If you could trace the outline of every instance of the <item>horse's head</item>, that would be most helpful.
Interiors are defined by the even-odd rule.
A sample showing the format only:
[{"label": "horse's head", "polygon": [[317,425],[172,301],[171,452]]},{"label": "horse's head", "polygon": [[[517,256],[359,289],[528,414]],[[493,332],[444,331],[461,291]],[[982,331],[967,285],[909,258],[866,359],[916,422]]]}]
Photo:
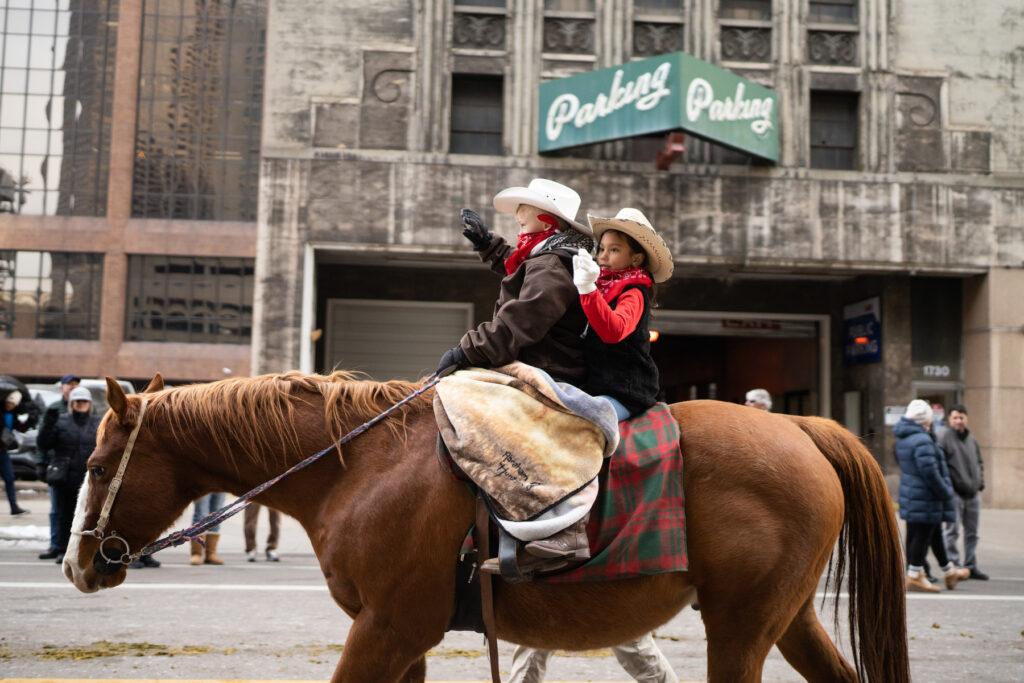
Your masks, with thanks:
[{"label": "horse's head", "polygon": [[[119,559],[140,550],[173,522],[191,499],[178,481],[173,450],[153,424],[152,415],[147,413],[139,420],[145,395],[127,397],[117,382],[107,377],[107,398],[110,408],[99,428],[96,448],[87,461],[87,475],[79,494],[70,540],[63,563],[63,574],[82,592],[91,592],[119,585],[126,577],[126,565]],[[144,393],[163,390],[163,378],[157,373]],[[112,490],[115,491],[106,522],[99,528],[101,514]],[[130,456],[119,486],[114,481],[127,450]],[[134,431],[136,441],[129,445]]]}]

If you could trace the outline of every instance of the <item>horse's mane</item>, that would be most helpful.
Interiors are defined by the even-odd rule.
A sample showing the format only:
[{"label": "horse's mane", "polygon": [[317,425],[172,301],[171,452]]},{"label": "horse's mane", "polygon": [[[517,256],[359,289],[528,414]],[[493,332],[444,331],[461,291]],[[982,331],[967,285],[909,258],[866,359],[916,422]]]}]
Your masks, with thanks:
[{"label": "horse's mane", "polygon": [[[396,380],[383,382],[368,380],[362,373],[335,371],[328,375],[310,374],[292,371],[247,378],[231,378],[208,383],[169,388],[143,395],[148,399],[147,414],[174,439],[180,439],[195,448],[212,450],[231,458],[241,452],[260,465],[288,465],[300,448],[299,430],[319,429],[321,425],[298,424],[297,410],[303,405],[315,407],[318,396],[322,403],[323,424],[331,441],[337,443],[347,430],[374,417],[420,387],[422,383]],[[426,393],[383,422],[397,437],[404,433],[405,417],[410,408],[426,404],[430,399]],[[138,413],[139,401],[131,401],[125,418],[126,426],[133,425]]]}]

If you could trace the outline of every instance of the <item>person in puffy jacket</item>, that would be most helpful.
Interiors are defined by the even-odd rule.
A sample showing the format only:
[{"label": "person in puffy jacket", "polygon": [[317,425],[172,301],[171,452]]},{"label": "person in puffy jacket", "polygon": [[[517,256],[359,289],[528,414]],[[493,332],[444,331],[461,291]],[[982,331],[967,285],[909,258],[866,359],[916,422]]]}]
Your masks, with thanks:
[{"label": "person in puffy jacket", "polygon": [[65,465],[62,476],[50,482],[48,472],[48,483],[55,488],[58,515],[57,564],[61,564],[68,544],[79,490],[86,476],[86,461],[96,446],[96,434],[101,418],[92,414],[92,398],[89,390],[83,387],[77,387],[69,393],[70,411],[58,417],[56,421],[45,424],[40,431],[37,441],[38,447],[43,450],[52,450],[51,471],[56,464]]},{"label": "person in puffy jacket", "polygon": [[946,587],[951,590],[960,581],[969,577],[969,571],[958,567],[948,559],[941,533],[941,523],[955,521],[954,492],[944,455],[934,441],[930,433],[934,413],[927,402],[916,398],[908,404],[906,411],[894,428],[896,439],[896,455],[901,471],[899,494],[900,517],[906,521],[906,550],[908,566],[906,585],[907,591],[939,592],[938,588],[929,583],[924,572],[925,559],[929,546],[944,571]]}]

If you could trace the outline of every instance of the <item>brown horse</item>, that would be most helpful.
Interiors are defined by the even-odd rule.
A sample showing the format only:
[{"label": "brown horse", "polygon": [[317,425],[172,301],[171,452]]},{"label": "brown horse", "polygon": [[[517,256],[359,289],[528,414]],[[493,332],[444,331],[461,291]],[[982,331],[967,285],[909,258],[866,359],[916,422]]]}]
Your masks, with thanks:
[{"label": "brown horse", "polygon": [[[713,400],[674,404],[686,455],[686,511],[691,571],[586,584],[496,584],[497,637],[529,646],[575,650],[608,646],[634,639],[666,622],[698,596],[707,636],[709,681],[757,681],[772,645],[809,681],[861,680],[896,682],[909,680],[902,559],[896,525],[880,469],[858,440],[831,420],[790,418]],[[282,481],[256,500],[296,517],[310,537],[332,597],[354,621],[332,680],[346,683],[424,681],[426,651],[441,641],[453,607],[455,555],[474,516],[474,500],[465,487],[439,466],[434,452],[437,433],[428,392],[384,423],[345,446],[340,457],[328,457]],[[417,387],[407,382],[370,382],[342,372],[326,376],[289,373],[164,389],[159,374],[146,390],[147,410],[107,528],[120,534],[135,552],[158,537],[196,497],[218,489],[240,494],[328,444]],[[110,410],[103,420],[74,521],[74,530],[93,529],[139,412],[143,396],[126,397],[116,383],[108,380]],[[851,632],[858,672],[845,661],[818,621],[812,600],[826,564],[839,589],[847,559]],[[64,573],[83,593],[114,587],[126,579],[124,567],[103,562],[96,538],[76,535],[64,561]],[[829,563],[838,539],[837,563]]]}]

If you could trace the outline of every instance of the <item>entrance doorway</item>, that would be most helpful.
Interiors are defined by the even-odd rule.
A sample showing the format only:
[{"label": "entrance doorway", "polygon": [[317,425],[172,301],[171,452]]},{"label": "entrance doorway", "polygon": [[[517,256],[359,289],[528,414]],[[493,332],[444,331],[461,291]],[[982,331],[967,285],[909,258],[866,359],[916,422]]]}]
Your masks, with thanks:
[{"label": "entrance doorway", "polygon": [[773,396],[773,412],[801,415],[829,415],[828,317],[761,314],[657,311],[651,327],[658,332],[658,339],[652,345],[652,354],[659,368],[665,400],[669,402],[700,399],[714,399],[743,404],[746,392],[753,388],[764,388]]}]

